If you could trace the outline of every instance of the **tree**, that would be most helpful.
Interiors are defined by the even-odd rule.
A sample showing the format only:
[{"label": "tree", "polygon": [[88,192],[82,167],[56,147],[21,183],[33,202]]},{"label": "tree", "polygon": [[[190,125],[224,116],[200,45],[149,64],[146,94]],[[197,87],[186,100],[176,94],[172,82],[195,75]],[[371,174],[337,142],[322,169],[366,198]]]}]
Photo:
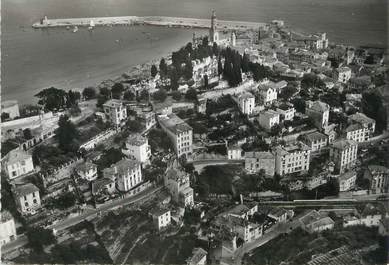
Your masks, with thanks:
[{"label": "tree", "polygon": [[123,99],[129,101],[133,101],[135,99],[135,95],[130,91],[126,91],[125,93],[124,91],[123,98]]},{"label": "tree", "polygon": [[138,101],[145,101],[149,100],[149,92],[145,89],[141,91],[139,96],[137,98]]},{"label": "tree", "polygon": [[154,63],[151,67],[151,75],[153,78],[157,75],[158,71],[157,67]]},{"label": "tree", "polygon": [[142,124],[142,123],[138,122],[140,121],[134,120],[128,120],[126,123],[126,127],[128,130],[128,131],[137,133],[141,132],[144,128]]},{"label": "tree", "polygon": [[186,92],[185,99],[188,100],[193,101],[197,101],[197,90],[195,88],[191,88]]},{"label": "tree", "polygon": [[305,108],[306,104],[304,99],[300,98],[296,98],[292,100],[292,103],[297,112],[304,113],[305,113]]},{"label": "tree", "polygon": [[207,89],[209,84],[208,76],[206,73],[204,76],[204,88]]},{"label": "tree", "polygon": [[96,92],[95,88],[91,87],[88,87],[84,88],[84,89],[82,93],[82,97],[83,96],[85,100],[88,100],[96,98]]},{"label": "tree", "polygon": [[167,96],[167,95],[166,91],[162,88],[160,89],[153,94],[153,98],[158,101],[160,102],[164,102],[166,100]]},{"label": "tree", "polygon": [[289,101],[289,100],[294,94],[298,92],[297,88],[294,86],[289,85],[286,87],[280,92],[279,97],[285,100],[285,101]]},{"label": "tree", "polygon": [[110,98],[111,94],[110,88],[109,90],[107,87],[101,87],[99,91],[99,94],[107,98]]},{"label": "tree", "polygon": [[112,97],[116,99],[120,99],[121,95],[124,90],[124,87],[122,83],[115,83],[112,87],[111,91],[112,93]]},{"label": "tree", "polygon": [[2,122],[7,121],[10,117],[9,113],[5,112],[2,112],[1,115],[1,120]]},{"label": "tree", "polygon": [[164,58],[162,58],[159,65],[160,73],[162,76],[166,76],[168,71],[166,70],[168,70],[167,65]]},{"label": "tree", "polygon": [[385,108],[383,105],[383,100],[381,96],[377,93],[373,92],[366,92],[362,94],[362,112],[367,116],[374,119],[376,122],[376,129],[377,133],[379,133],[385,130],[388,118],[386,114]]},{"label": "tree", "polygon": [[191,60],[187,60],[187,62],[185,64],[184,73],[184,77],[188,80],[192,78],[193,74],[193,66]]},{"label": "tree", "polygon": [[70,90],[67,92],[66,107],[69,108],[75,105],[76,105],[81,97],[81,95],[78,91],[72,92],[74,91]]},{"label": "tree", "polygon": [[29,246],[33,249],[38,252],[42,252],[43,251],[43,247],[46,246],[56,243],[56,240],[52,230],[43,228],[41,227],[28,227],[27,230],[27,237],[29,242]]},{"label": "tree", "polygon": [[74,124],[70,121],[68,116],[66,115],[62,115],[59,119],[58,125],[59,125],[56,135],[58,139],[59,144],[59,148],[66,152],[73,151],[77,151],[78,147],[76,141],[78,137],[78,132]]},{"label": "tree", "polygon": [[175,91],[176,90],[177,90],[179,86],[178,82],[179,78],[179,75],[177,70],[174,66],[171,70],[169,75],[171,83],[171,90]]},{"label": "tree", "polygon": [[111,91],[106,87],[102,87],[101,89],[100,87],[99,94],[97,100],[97,107],[102,107],[104,103],[110,99],[111,97]]},{"label": "tree", "polygon": [[66,107],[67,95],[67,94],[64,90],[55,88],[54,87],[50,87],[43,90],[36,94],[35,96],[39,98],[38,103],[38,104],[43,106],[45,110],[50,111],[54,111],[62,109]]},{"label": "tree", "polygon": [[223,66],[221,61],[221,57],[219,55],[218,62],[218,74],[219,76],[223,74]]},{"label": "tree", "polygon": [[275,124],[275,125],[271,127],[271,133],[273,136],[277,136],[280,135],[281,131],[282,133],[282,128],[280,124]]},{"label": "tree", "polygon": [[27,128],[23,130],[23,137],[28,140],[33,138],[33,136],[32,136],[30,128]]},{"label": "tree", "polygon": [[243,55],[242,62],[242,72],[246,73],[250,70],[249,66],[250,60],[248,54],[244,53]]},{"label": "tree", "polygon": [[214,42],[212,47],[212,51],[213,55],[218,56],[219,54],[219,50],[218,46],[216,42]]},{"label": "tree", "polygon": [[171,94],[173,99],[177,101],[178,101],[182,98],[182,94],[178,91],[173,91]]},{"label": "tree", "polygon": [[69,112],[69,113],[72,117],[79,116],[81,114],[81,110],[78,105],[79,104],[75,104],[71,106]]}]

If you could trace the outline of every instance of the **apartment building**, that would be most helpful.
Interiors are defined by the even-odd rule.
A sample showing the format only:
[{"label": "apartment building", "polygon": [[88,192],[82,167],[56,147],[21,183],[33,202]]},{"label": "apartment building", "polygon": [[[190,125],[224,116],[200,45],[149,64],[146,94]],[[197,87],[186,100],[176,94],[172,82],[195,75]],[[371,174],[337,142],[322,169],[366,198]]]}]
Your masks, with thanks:
[{"label": "apartment building", "polygon": [[302,142],[297,142],[297,143],[284,146],[278,146],[274,149],[273,153],[275,154],[275,172],[282,176],[288,174],[299,172],[305,172],[309,170],[310,156],[310,148]]},{"label": "apartment building", "polygon": [[147,137],[142,136],[139,134],[134,134],[132,135],[131,135],[126,139],[125,146],[122,150],[122,153],[126,155],[126,156],[136,160],[142,163],[142,164],[146,164],[149,163],[149,160],[151,156],[151,151],[150,146],[149,146]]},{"label": "apartment building", "polygon": [[120,126],[127,118],[127,112],[126,108],[123,104],[122,101],[115,99],[111,99],[104,103],[103,106],[104,112],[106,116],[107,120],[109,120],[112,124],[116,126]]},{"label": "apartment building", "polygon": [[245,155],[245,170],[250,173],[256,173],[262,170],[264,170],[266,175],[270,176],[274,176],[275,170],[275,155],[270,152],[246,152]]},{"label": "apartment building", "polygon": [[15,149],[11,151],[4,157],[4,158],[2,162],[3,172],[5,172],[10,180],[12,180],[24,175],[31,173],[34,171],[34,167],[32,157],[31,155],[24,151],[19,149]]},{"label": "apartment building", "polygon": [[115,179],[117,189],[122,192],[126,192],[132,189],[138,185],[143,181],[140,162],[130,159],[123,159],[118,162],[103,170],[104,178],[111,179]]},{"label": "apartment building", "polygon": [[159,123],[162,129],[166,132],[172,143],[175,151],[178,157],[184,155],[187,157],[192,155],[193,149],[192,145],[193,139],[193,132],[192,128],[175,114],[169,114],[171,115],[162,116],[162,115],[158,117]]},{"label": "apartment building", "polygon": [[330,108],[329,105],[323,102],[319,101],[311,101],[307,100],[306,105],[305,114],[312,118],[316,127],[321,130],[321,129],[325,129],[328,125],[329,116],[329,112]]},{"label": "apartment building", "polygon": [[335,171],[340,174],[345,173],[346,169],[350,169],[354,166],[357,159],[358,143],[352,140],[346,140],[342,139],[332,143],[330,147],[330,159],[335,165]]}]

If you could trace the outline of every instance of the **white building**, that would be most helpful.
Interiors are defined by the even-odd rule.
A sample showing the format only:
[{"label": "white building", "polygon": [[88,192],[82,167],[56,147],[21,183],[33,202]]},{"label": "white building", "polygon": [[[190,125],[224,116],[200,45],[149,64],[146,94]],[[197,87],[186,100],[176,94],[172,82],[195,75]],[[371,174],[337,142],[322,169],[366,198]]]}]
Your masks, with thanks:
[{"label": "white building", "polygon": [[191,156],[193,149],[192,145],[193,139],[193,132],[192,128],[175,114],[171,114],[166,116],[159,116],[159,122],[162,129],[166,132],[170,139],[173,144],[174,149],[178,157],[183,155],[187,156]]},{"label": "white building", "polygon": [[245,170],[249,172],[250,173],[256,173],[260,171],[260,170],[264,170],[266,175],[273,176],[274,176],[275,170],[275,156],[270,152],[246,152],[245,155]]},{"label": "white building", "polygon": [[37,210],[41,207],[41,203],[39,189],[34,185],[30,183],[26,184],[25,184],[18,186],[17,185],[14,189],[14,198],[16,202],[17,206],[19,210],[22,214],[35,214]]},{"label": "white building", "polygon": [[269,213],[268,212],[268,217],[272,218],[274,220],[279,223],[283,223],[287,221],[288,217],[288,213],[285,209],[276,207],[273,207]]},{"label": "white building", "polygon": [[267,130],[268,131],[270,131],[272,127],[280,123],[280,117],[279,113],[275,111],[270,109],[259,113],[259,116],[257,120],[260,126]]},{"label": "white building", "polygon": [[9,176],[7,177],[11,180],[30,173],[34,171],[34,167],[32,157],[31,155],[24,151],[19,149],[16,149],[11,151],[3,158],[2,165],[4,172]]},{"label": "white building", "polygon": [[304,216],[299,219],[303,229],[310,233],[319,232],[326,230],[329,230],[334,228],[335,223],[331,218],[327,216],[323,216],[318,212],[316,210],[312,210]]},{"label": "white building", "polygon": [[176,168],[177,162],[175,161],[174,163],[176,166],[172,166],[168,168],[164,177],[164,184],[167,188],[172,196],[172,199],[177,203],[185,207],[194,205],[194,199],[193,190],[190,186],[190,182],[189,175],[185,172]]},{"label": "white building", "polygon": [[88,181],[92,181],[96,179],[97,177],[97,166],[94,164],[90,162],[86,162],[78,165],[75,170],[77,174],[80,178]]},{"label": "white building", "polygon": [[360,124],[361,126],[369,131],[369,134],[367,139],[365,139],[365,141],[369,139],[373,134],[375,132],[375,128],[376,122],[375,120],[366,116],[365,114],[361,113],[358,112],[348,117],[348,121],[352,124]]},{"label": "white building", "polygon": [[347,191],[351,189],[355,186],[355,184],[357,177],[357,173],[354,171],[349,171],[339,176],[338,181],[339,179],[339,190],[340,192],[345,191]]},{"label": "white building", "polygon": [[309,170],[310,156],[310,151],[309,147],[301,142],[291,145],[283,146],[277,146],[274,151],[276,157],[275,162],[275,172],[280,175],[283,176],[283,175],[298,172],[305,172]]},{"label": "white building", "polygon": [[259,94],[261,102],[260,103],[260,104],[265,105],[270,105],[277,100],[277,88],[270,83],[271,82],[267,80],[265,81],[260,83],[258,87]]},{"label": "white building", "polygon": [[359,123],[355,123],[350,125],[345,129],[346,137],[346,139],[355,141],[359,143],[362,142],[369,140],[370,136],[370,132],[368,128],[364,127],[360,124]]},{"label": "white building", "polygon": [[8,100],[1,103],[1,114],[6,113],[8,114],[9,119],[13,119],[20,116],[19,108],[18,103],[16,100]]},{"label": "white building", "polygon": [[170,210],[161,208],[159,207],[155,207],[157,208],[152,209],[150,213],[154,223],[158,230],[161,230],[171,224],[171,214]]},{"label": "white building", "polygon": [[319,129],[325,129],[328,125],[329,116],[329,112],[330,108],[328,104],[325,103],[320,101],[307,101],[306,103],[306,107],[305,112],[309,117],[313,119],[315,126]]},{"label": "white building", "polygon": [[125,148],[121,150],[125,155],[138,161],[144,164],[150,163],[149,162],[149,160],[151,156],[151,151],[150,146],[149,146],[147,137],[144,137],[138,134],[133,134],[135,135],[130,135],[127,139],[125,143]]},{"label": "white building", "polygon": [[243,150],[238,146],[227,146],[227,158],[230,160],[238,160],[242,159],[242,154]]},{"label": "white building", "polygon": [[350,140],[339,140],[334,142],[333,142],[331,146],[330,147],[330,160],[335,163],[335,168],[336,172],[341,173],[345,172],[346,169],[350,169],[354,166],[357,159],[358,144],[354,141]]},{"label": "white building", "polygon": [[104,112],[107,118],[110,122],[116,126],[120,126],[127,118],[127,112],[126,108],[123,104],[122,101],[116,99],[112,99],[110,100],[109,100],[105,103],[103,105]]},{"label": "white building", "polygon": [[287,121],[293,120],[296,111],[292,104],[283,104],[279,106],[278,106],[276,110],[280,115],[282,120]]},{"label": "white building", "polygon": [[201,60],[197,59],[192,61],[193,68],[192,77],[196,84],[199,86],[203,85],[205,75],[207,75],[209,80],[214,77],[218,75],[218,60],[216,56],[212,58],[211,57],[207,57]]},{"label": "white building", "polygon": [[248,92],[241,93],[243,94],[238,95],[236,100],[238,104],[239,108],[243,114],[251,115],[253,112],[255,105],[255,98],[252,94]]},{"label": "white building", "polygon": [[385,193],[389,191],[389,169],[383,166],[377,165],[369,165],[364,174],[364,178],[369,180],[370,184],[370,189],[373,193],[377,194],[378,193]]},{"label": "white building", "polygon": [[324,134],[316,131],[316,132],[309,133],[305,135],[304,136],[304,142],[310,147],[312,152],[318,151],[327,146],[328,142],[328,138],[327,135]]},{"label": "white building", "polygon": [[14,219],[11,214],[7,211],[2,211],[1,213],[0,232],[0,247],[5,244],[10,242],[16,239],[17,236],[16,231]]},{"label": "white building", "polygon": [[339,67],[341,68],[337,68],[334,72],[334,75],[333,78],[342,83],[346,83],[350,80],[352,71],[351,70],[349,67]]},{"label": "white building", "polygon": [[111,178],[116,180],[116,186],[119,191],[126,192],[132,189],[138,185],[143,181],[141,169],[141,164],[137,161],[129,159],[123,159],[118,162],[103,170],[103,174],[105,178]]}]

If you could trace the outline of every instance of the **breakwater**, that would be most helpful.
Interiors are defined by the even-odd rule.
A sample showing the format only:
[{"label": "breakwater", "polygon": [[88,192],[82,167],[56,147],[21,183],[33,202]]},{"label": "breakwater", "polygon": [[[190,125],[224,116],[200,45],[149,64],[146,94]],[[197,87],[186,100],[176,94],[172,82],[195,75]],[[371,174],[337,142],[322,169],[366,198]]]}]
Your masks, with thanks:
[{"label": "breakwater", "polygon": [[[175,17],[152,16],[148,17],[130,16],[122,16],[118,17],[102,17],[80,18],[66,18],[52,19],[46,18],[39,22],[33,24],[32,28],[44,28],[67,27],[84,27],[126,25],[126,26],[139,25],[148,25],[157,26],[174,27],[197,28],[210,28],[210,19],[185,18]],[[266,25],[266,23],[222,20],[217,20],[216,26],[220,30],[238,30],[257,29]]]}]

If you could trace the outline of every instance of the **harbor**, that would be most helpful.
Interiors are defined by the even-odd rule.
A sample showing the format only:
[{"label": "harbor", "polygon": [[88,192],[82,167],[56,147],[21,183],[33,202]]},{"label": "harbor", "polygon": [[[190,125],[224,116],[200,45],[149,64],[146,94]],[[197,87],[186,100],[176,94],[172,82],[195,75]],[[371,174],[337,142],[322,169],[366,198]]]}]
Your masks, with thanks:
[{"label": "harbor", "polygon": [[[187,18],[174,17],[154,16],[145,17],[133,16],[120,16],[118,17],[102,17],[80,18],[76,18],[50,19],[45,17],[40,21],[33,24],[32,27],[38,29],[62,27],[85,27],[89,28],[97,26],[122,26],[145,25],[170,27],[193,28],[198,28],[202,29],[211,27],[209,19]],[[222,30],[242,30],[257,29],[266,25],[266,23],[254,22],[237,21],[221,20],[217,20],[217,27]]]}]

